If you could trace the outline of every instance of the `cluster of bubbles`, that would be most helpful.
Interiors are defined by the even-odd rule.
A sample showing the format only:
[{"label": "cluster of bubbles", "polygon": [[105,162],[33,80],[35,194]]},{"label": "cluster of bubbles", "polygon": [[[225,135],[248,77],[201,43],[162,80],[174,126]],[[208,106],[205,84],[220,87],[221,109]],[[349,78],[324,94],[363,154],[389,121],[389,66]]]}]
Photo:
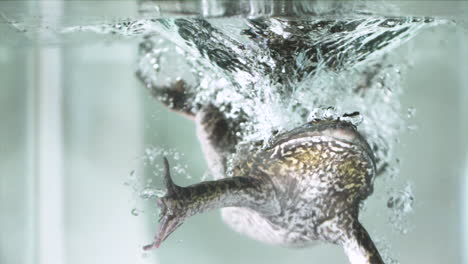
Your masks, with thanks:
[{"label": "cluster of bubbles", "polygon": [[[396,164],[394,146],[400,133],[409,127],[405,124],[399,98],[401,94],[401,73],[405,68],[399,60],[387,54],[388,52],[416,34],[420,29],[442,23],[433,19],[417,17],[358,16],[315,18],[297,21],[275,18],[246,19],[242,18],[192,19],[154,19],[148,22],[155,33],[147,36],[140,46],[140,60],[138,69],[148,85],[166,87],[182,79],[189,88],[188,92],[192,98],[191,107],[195,110],[206,105],[215,105],[230,120],[242,119],[237,132],[241,146],[260,141],[268,143],[273,131],[282,133],[314,119],[340,119],[352,122],[366,137],[376,155],[379,167],[391,167]],[[415,110],[409,110],[407,115],[412,115]]]},{"label": "cluster of bubbles", "polygon": [[[138,216],[145,211],[141,208],[145,207],[142,203],[155,201],[155,199],[163,197],[166,193],[166,189],[161,184],[164,173],[163,161],[163,157],[166,157],[172,161],[171,174],[175,177],[183,177],[188,179],[192,178],[188,172],[188,166],[183,161],[183,154],[174,149],[167,149],[159,147],[155,147],[151,146],[146,148],[143,155],[138,158],[138,162],[143,166],[139,169],[132,170],[129,174],[124,184],[132,189],[135,204],[131,211],[131,215]],[[152,176],[147,177],[148,174]]]},{"label": "cluster of bubbles", "polygon": [[413,188],[411,184],[407,183],[404,188],[394,189],[389,190],[389,197],[387,201],[387,206],[390,210],[391,214],[390,213],[389,221],[396,230],[402,234],[407,234],[408,230],[409,223],[407,221],[406,216],[413,211],[414,199]]}]

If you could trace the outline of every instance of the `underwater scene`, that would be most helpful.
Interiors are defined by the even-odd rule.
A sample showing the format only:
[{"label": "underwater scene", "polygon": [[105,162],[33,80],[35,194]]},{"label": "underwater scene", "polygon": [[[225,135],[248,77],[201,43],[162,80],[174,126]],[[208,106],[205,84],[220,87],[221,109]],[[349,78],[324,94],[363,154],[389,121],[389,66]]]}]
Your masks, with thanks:
[{"label": "underwater scene", "polygon": [[125,263],[349,263],[353,264],[468,263],[468,43],[468,2],[460,1],[217,0],[63,1],[0,1],[0,121],[0,264]]}]

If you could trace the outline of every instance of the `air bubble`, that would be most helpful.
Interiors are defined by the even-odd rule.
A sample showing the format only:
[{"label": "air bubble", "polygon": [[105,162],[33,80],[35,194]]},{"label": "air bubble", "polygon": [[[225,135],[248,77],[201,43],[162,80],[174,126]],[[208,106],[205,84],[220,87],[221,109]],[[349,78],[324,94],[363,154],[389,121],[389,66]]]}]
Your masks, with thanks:
[{"label": "air bubble", "polygon": [[141,198],[145,200],[153,198],[159,198],[164,196],[166,191],[159,189],[147,187],[140,191],[139,195],[140,197]]},{"label": "air bubble", "polygon": [[412,118],[414,117],[416,113],[416,109],[413,107],[409,107],[407,110],[407,116],[408,118]]},{"label": "air bubble", "polygon": [[387,202],[387,207],[399,213],[405,214],[411,212],[413,208],[414,197],[412,193],[412,190],[411,185],[407,185],[404,190],[400,191],[393,192],[390,196]]},{"label": "air bubble", "polygon": [[151,255],[145,251],[146,252],[142,252],[141,254],[141,258],[145,259],[149,257]]},{"label": "air bubble", "polygon": [[388,200],[387,201],[387,206],[391,211],[390,218],[389,216],[389,221],[393,226],[396,230],[405,235],[408,231],[406,220],[405,217],[413,211],[414,197],[412,187],[409,183],[401,190],[394,190],[390,191]]},{"label": "air bubble", "polygon": [[134,216],[138,216],[142,211],[136,208],[134,208],[131,210],[131,214]]}]

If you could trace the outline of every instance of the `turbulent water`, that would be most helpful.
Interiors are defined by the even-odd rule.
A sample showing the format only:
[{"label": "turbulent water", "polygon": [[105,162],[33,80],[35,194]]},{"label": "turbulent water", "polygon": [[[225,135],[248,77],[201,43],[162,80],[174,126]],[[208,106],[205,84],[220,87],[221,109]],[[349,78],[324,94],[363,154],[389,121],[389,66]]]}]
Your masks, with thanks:
[{"label": "turbulent water", "polygon": [[393,147],[399,133],[405,128],[403,111],[398,98],[401,93],[400,77],[403,66],[388,54],[391,50],[412,37],[421,29],[441,23],[430,18],[412,17],[386,17],[360,14],[355,16],[335,18],[328,16],[303,20],[275,18],[158,19],[141,21],[126,27],[144,29],[147,33],[145,39],[140,45],[139,71],[149,86],[168,86],[182,79],[190,87],[188,92],[193,99],[191,107],[195,109],[205,105],[212,104],[223,110],[229,118],[244,120],[236,131],[244,143],[262,140],[266,143],[274,133],[285,131],[317,118],[340,118],[354,122],[366,137],[376,153],[379,168],[387,168],[394,163]]},{"label": "turbulent water", "polygon": [[[168,86],[182,80],[189,88],[188,93],[193,99],[190,106],[195,110],[205,105],[212,104],[224,111],[228,118],[243,120],[240,127],[235,128],[243,144],[262,140],[266,145],[273,134],[286,131],[317,118],[340,118],[355,123],[365,136],[375,152],[379,168],[392,174],[396,159],[393,152],[399,133],[408,127],[404,122],[407,109],[401,109],[399,97],[402,93],[400,79],[406,64],[393,56],[391,51],[416,35],[423,29],[448,21],[425,17],[394,17],[375,15],[370,12],[346,12],[326,12],[305,18],[262,17],[246,18],[240,16],[212,18],[169,18],[126,20],[115,23],[96,25],[82,25],[51,29],[56,34],[65,35],[80,32],[94,32],[142,39],[140,46],[140,58],[137,71],[142,75],[148,86]],[[10,20],[11,25],[22,31],[32,31],[25,25]]]}]

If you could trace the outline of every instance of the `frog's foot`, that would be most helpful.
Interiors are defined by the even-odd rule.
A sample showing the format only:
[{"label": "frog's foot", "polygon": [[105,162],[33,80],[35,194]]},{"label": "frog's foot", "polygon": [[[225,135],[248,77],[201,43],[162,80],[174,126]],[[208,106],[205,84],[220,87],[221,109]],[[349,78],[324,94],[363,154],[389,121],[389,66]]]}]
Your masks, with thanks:
[{"label": "frog's foot", "polygon": [[188,91],[186,82],[182,80],[178,80],[169,85],[170,86],[156,85],[154,84],[143,75],[141,71],[137,71],[136,74],[137,78],[148,88],[152,96],[158,100],[167,107],[172,110],[178,112],[187,116],[192,119],[194,118],[193,106],[191,101],[191,97]]},{"label": "frog's foot", "polygon": [[160,244],[174,231],[183,223],[184,217],[168,208],[168,207],[161,198],[158,202],[158,206],[162,209],[160,221],[161,225],[157,234],[154,239],[153,243],[147,245],[142,248],[145,250],[149,250],[153,248],[159,248]]},{"label": "frog's foot", "polygon": [[172,179],[170,173],[168,160],[164,156],[164,165],[165,169],[164,182],[167,189],[167,193],[164,197],[160,198],[156,201],[157,205],[161,210],[161,216],[159,220],[161,224],[158,232],[154,239],[153,243],[143,247],[144,250],[148,250],[154,248],[159,248],[160,244],[174,231],[181,225],[186,217],[186,206],[184,205],[183,192],[183,188],[175,184]]}]

